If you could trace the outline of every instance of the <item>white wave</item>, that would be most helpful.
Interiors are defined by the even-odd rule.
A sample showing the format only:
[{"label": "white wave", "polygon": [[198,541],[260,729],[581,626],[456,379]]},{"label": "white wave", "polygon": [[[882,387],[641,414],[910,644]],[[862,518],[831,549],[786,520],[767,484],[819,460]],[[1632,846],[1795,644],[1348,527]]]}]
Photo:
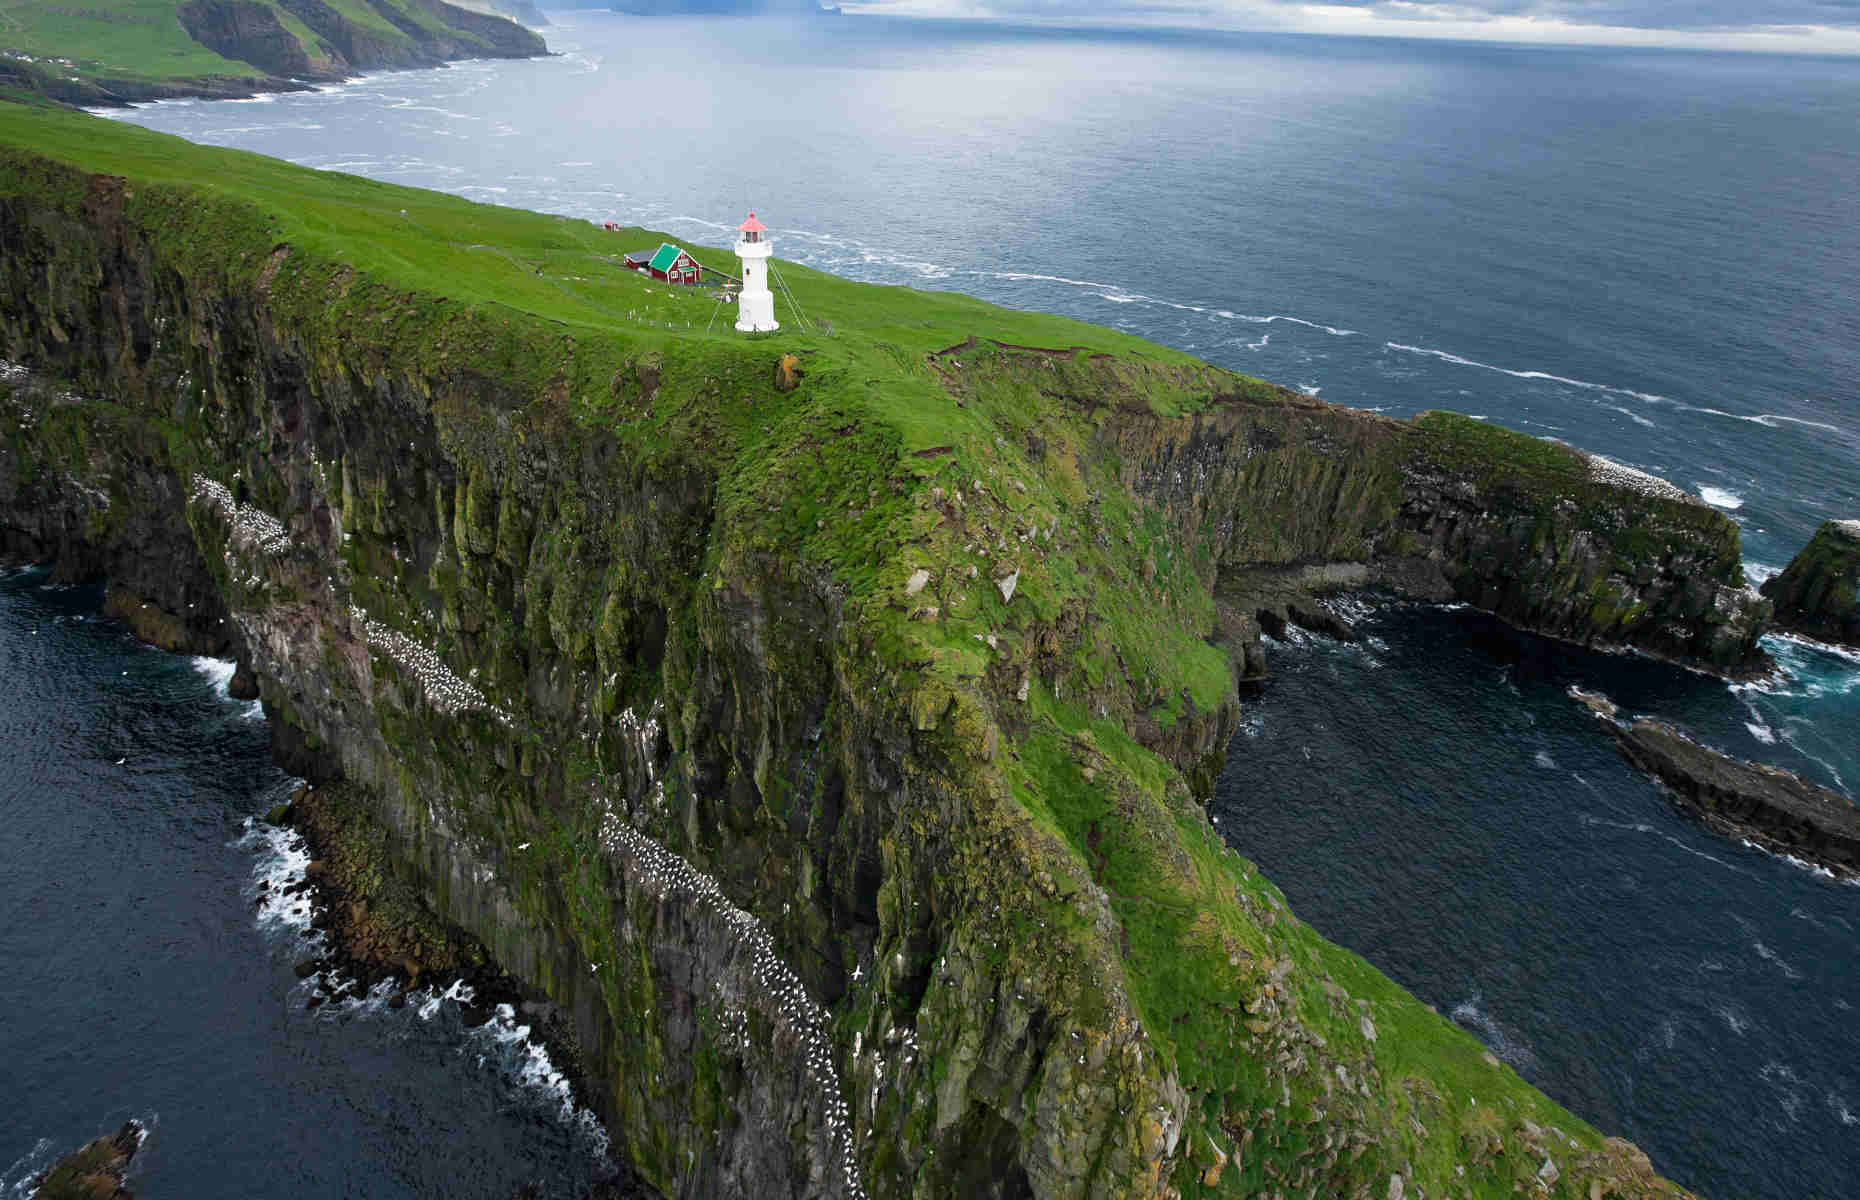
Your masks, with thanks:
[{"label": "white wave", "polygon": [[1491,371],[1522,379],[1557,383],[1581,389],[1634,397],[1648,403],[1669,403],[1668,397],[1617,386],[1576,379],[1536,370],[1517,370],[1470,359],[1440,350],[1387,341],[1385,347],[1401,352],[1430,357],[1453,364]]},{"label": "white wave", "polygon": [[[1796,868],[1828,880],[1844,882],[1852,886],[1860,886],[1860,878],[1844,878],[1826,867],[1740,837],[1739,842],[1746,848],[1782,861]],[[1776,959],[1786,975],[1792,979],[1800,978],[1799,972]],[[1759,957],[1774,958],[1773,953],[1760,945]]]},{"label": "white wave", "polygon": [[1235,314],[1226,310],[1218,310],[1216,314],[1227,319],[1237,320],[1254,324],[1290,323],[1322,331],[1334,336],[1343,337],[1360,336],[1360,332],[1352,329],[1334,327],[1323,323],[1283,314],[1273,314],[1261,316],[1242,314]]},{"label": "white wave", "polygon": [[427,988],[410,998],[419,1001],[415,1010],[421,1020],[430,1020],[439,1013],[444,1002],[449,1000],[459,1004],[469,1003],[476,993],[462,978],[456,980],[442,992],[435,988]]},{"label": "white wave", "polygon": [[257,925],[266,932],[284,932],[301,937],[310,933],[312,913],[309,894],[291,890],[303,882],[311,856],[302,836],[294,830],[279,827],[254,817],[247,817],[241,835],[233,843],[234,847],[254,855],[252,876],[243,893],[248,902],[255,905]]},{"label": "white wave", "polygon": [[[1607,827],[1629,832],[1655,835],[1686,853],[1712,863],[1732,872],[1742,875],[1748,874],[1734,865],[1703,851],[1697,849],[1674,835],[1645,822],[1622,823],[1586,814],[1579,814],[1578,819],[1582,824]],[[1577,781],[1595,790],[1581,775],[1575,775]]]},{"label": "white wave", "polygon": [[1302,393],[1313,398],[1318,398],[1321,391],[1321,385],[1311,382],[1297,384],[1297,390]]},{"label": "white wave", "polygon": [[1741,497],[1727,490],[1699,483],[1698,488],[1699,496],[1707,503],[1721,509],[1734,510],[1741,508],[1744,502]]},{"label": "white wave", "polygon": [[[1788,722],[1781,735],[1783,741],[1810,761],[1815,763],[1826,771],[1838,789],[1845,791],[1847,786],[1840,772],[1832,763],[1810,751],[1799,742],[1795,735],[1795,729],[1806,722],[1798,720]],[[1848,687],[1841,690],[1841,695],[1853,689],[1851,681]],[[1811,688],[1810,696],[1819,694]]]},{"label": "white wave", "polygon": [[1632,421],[1643,427],[1650,428],[1655,427],[1656,423],[1642,415],[1622,406],[1610,406],[1612,410],[1626,416]]},{"label": "white wave", "polygon": [[1629,832],[1648,834],[1659,832],[1651,825],[1643,822],[1627,823],[1613,821],[1590,814],[1578,814],[1578,821],[1585,825],[1607,827]]},{"label": "white wave", "polygon": [[1537,1059],[1524,1039],[1481,1008],[1482,996],[1476,991],[1472,996],[1453,1007],[1449,1012],[1453,1020],[1477,1036],[1499,1058],[1521,1073],[1535,1067]]},{"label": "white wave", "polygon": [[1052,275],[1026,272],[975,271],[975,276],[1011,281],[1054,282],[1076,287],[1091,289],[1117,289],[1119,285],[1106,282],[1087,281]]},{"label": "white wave", "polygon": [[1802,973],[1787,962],[1760,940],[1753,940],[1753,948],[1758,957],[1776,966],[1790,980],[1801,980]]},{"label": "white wave", "polygon": [[481,1055],[479,1060],[482,1065],[494,1054],[509,1079],[521,1091],[551,1107],[565,1124],[581,1132],[593,1144],[601,1158],[606,1158],[611,1148],[608,1135],[594,1113],[576,1104],[570,1081],[554,1064],[545,1046],[531,1036],[531,1026],[517,1023],[514,1009],[509,1004],[499,1004],[490,1020],[468,1035],[477,1041],[489,1043],[490,1055]]},{"label": "white wave", "polygon": [[1767,745],[1773,745],[1776,740],[1774,732],[1768,725],[1754,722],[1745,722],[1746,729],[1759,741]]},{"label": "white wave", "polygon": [[1320,607],[1351,624],[1357,624],[1376,616],[1379,611],[1378,605],[1363,593],[1340,593],[1320,598]]},{"label": "white wave", "polygon": [[[1794,906],[1790,911],[1791,917],[1805,922],[1813,927],[1827,931],[1828,927],[1823,918],[1818,917],[1799,906]],[[1849,934],[1855,930],[1852,923],[1838,916],[1826,914],[1825,921],[1834,923]]]},{"label": "white wave", "polygon": [[237,668],[234,660],[200,656],[190,656],[190,665],[213,685],[215,691],[223,698],[228,698],[228,687]]},{"label": "white wave", "polygon": [[596,164],[591,161],[565,161],[558,164],[562,167],[567,168],[580,168],[591,167]]},{"label": "white wave", "polygon": [[1714,1012],[1721,1018],[1732,1032],[1740,1037],[1745,1035],[1750,1027],[1751,1021],[1748,1017],[1740,1013],[1733,1007],[1729,1005],[1721,1005],[1714,1008]]},{"label": "white wave", "polygon": [[1850,1127],[1860,1123],[1860,1118],[1853,1113],[1844,1097],[1830,1090],[1825,1097],[1831,1112],[1835,1115],[1842,1125]]},{"label": "white wave", "polygon": [[1750,586],[1757,587],[1781,572],[1781,568],[1769,565],[1749,561],[1745,561],[1744,568],[1746,579]]},{"label": "white wave", "polygon": [[1136,303],[1142,301],[1144,297],[1126,294],[1116,294],[1107,292],[1099,294],[1102,299],[1115,303],[1123,304]]},{"label": "white wave", "polygon": [[1835,433],[1845,433],[1841,426],[1778,414],[1738,414],[1711,407],[1680,405],[1681,411],[1711,415],[1753,423],[1770,428],[1777,428],[1785,422]]},{"label": "white wave", "polygon": [[1768,633],[1762,640],[1763,647],[1779,657],[1788,653],[1792,659],[1806,668],[1817,657],[1832,658],[1860,666],[1860,650],[1815,640],[1791,633]]},{"label": "white wave", "polygon": [[1546,751],[1541,749],[1535,752],[1534,762],[1537,767],[1547,770],[1557,770],[1557,765],[1552,756]]},{"label": "white wave", "polygon": [[0,1196],[17,1197],[24,1200],[36,1194],[35,1177],[50,1166],[56,1159],[55,1144],[50,1137],[42,1137],[35,1142],[30,1150],[0,1172]]},{"label": "white wave", "polygon": [[1802,1093],[1803,1081],[1792,1069],[1781,1063],[1772,1061],[1765,1064],[1758,1076],[1777,1090],[1779,1104],[1791,1122],[1798,1120],[1803,1100]]},{"label": "white wave", "polygon": [[1258,351],[1263,349],[1270,343],[1270,332],[1261,336],[1259,340],[1255,342],[1248,342],[1242,341],[1239,343],[1243,348],[1254,351]]}]

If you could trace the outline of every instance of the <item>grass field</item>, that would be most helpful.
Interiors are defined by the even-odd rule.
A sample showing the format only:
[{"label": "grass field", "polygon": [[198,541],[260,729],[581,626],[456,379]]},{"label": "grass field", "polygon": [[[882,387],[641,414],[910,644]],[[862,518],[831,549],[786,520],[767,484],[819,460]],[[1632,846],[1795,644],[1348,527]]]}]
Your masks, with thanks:
[{"label": "grass field", "polygon": [[82,0],[68,6],[29,0],[0,0],[0,50],[32,56],[40,65],[77,75],[163,79],[209,76],[250,76],[259,74],[251,65],[224,57],[195,41],[180,24],[175,0]]}]

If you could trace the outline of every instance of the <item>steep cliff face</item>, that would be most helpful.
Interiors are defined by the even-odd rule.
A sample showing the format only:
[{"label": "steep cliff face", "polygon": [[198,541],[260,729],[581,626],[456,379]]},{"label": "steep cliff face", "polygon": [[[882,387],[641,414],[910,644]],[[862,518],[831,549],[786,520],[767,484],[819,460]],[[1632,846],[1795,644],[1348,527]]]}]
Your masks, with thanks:
[{"label": "steep cliff face", "polygon": [[348,63],[325,52],[312,54],[321,47],[306,46],[280,19],[279,10],[258,0],[191,0],[177,10],[182,25],[196,41],[229,58],[247,62],[270,75],[293,79],[324,80],[341,78]]},{"label": "steep cliff face", "polygon": [[[103,575],[205,637],[224,619],[257,672],[281,757],[312,777],[350,780],[410,883],[514,974],[573,1014],[603,1115],[645,1178],[668,1195],[1150,1196],[1216,1194],[1676,1194],[1631,1146],[1605,1139],[1524,1085],[1471,1039],[1294,919],[1276,890],[1220,842],[1192,794],[1224,746],[1246,657],[1210,645],[1270,567],[1296,606],[1326,585],[1432,570],[1427,588],[1494,573],[1460,558],[1427,489],[1507,486],[1499,478],[1430,475],[1427,430],[1345,412],[1103,333],[946,297],[912,297],[911,323],[885,321],[892,294],[791,270],[842,331],[784,341],[808,363],[799,389],[776,391],[768,343],[665,331],[680,302],[659,295],[649,324],[530,316],[577,280],[540,285],[529,265],[496,276],[498,303],[456,299],[494,236],[556,263],[580,244],[567,224],[283,167],[265,168],[266,209],[229,191],[116,176],[15,150],[0,155],[0,352],[66,382],[52,389],[11,378],[0,468],[0,526],[9,548]],[[176,150],[137,131],[0,115],[0,127],[84,163],[159,163]],[[956,322],[997,321],[1122,348],[1118,354],[966,344],[927,354]],[[293,224],[290,196],[326,215],[331,188],[372,215],[352,241]],[[440,262],[421,285],[357,262],[389,226],[397,263]],[[1634,641],[1645,627],[1596,619],[1590,627]],[[1602,538],[1612,571],[1638,544]]]},{"label": "steep cliff face", "polygon": [[[226,0],[174,0],[173,5],[141,5],[128,12],[105,8],[45,10],[24,8],[10,30],[0,32],[0,48],[33,47],[39,54],[10,53],[0,59],[0,84],[74,105],[105,106],[181,97],[228,98],[299,89],[368,70],[430,67],[465,58],[538,56],[549,52],[541,37],[505,16],[433,0]],[[148,38],[140,55],[123,50],[120,24],[140,24]]]},{"label": "steep cliff face", "polygon": [[1824,521],[1808,544],[1781,573],[1764,582],[1760,591],[1774,603],[1777,626],[1819,640],[1860,648],[1860,520]]},{"label": "steep cliff face", "polygon": [[1222,631],[1250,677],[1264,672],[1258,632],[1288,620],[1348,635],[1315,599],[1325,591],[1376,586],[1424,599],[1461,601],[1491,611],[1519,628],[1592,647],[1628,647],[1734,678],[1763,669],[1767,660],[1757,644],[1770,607],[1744,587],[1737,525],[1672,484],[1580,451],[1449,412],[1426,413],[1410,423],[1337,407],[1278,388],[1209,379],[1219,401],[1205,411],[1175,418],[1156,414],[1109,360],[1087,367],[1078,378],[1054,381],[1049,359],[1009,351],[1005,363],[966,372],[963,386],[1012,393],[1031,377],[1050,392],[1056,383],[1082,408],[1124,402],[1102,429],[1124,486],[1163,513],[1180,542],[1203,553],[1198,569],[1222,601]]}]

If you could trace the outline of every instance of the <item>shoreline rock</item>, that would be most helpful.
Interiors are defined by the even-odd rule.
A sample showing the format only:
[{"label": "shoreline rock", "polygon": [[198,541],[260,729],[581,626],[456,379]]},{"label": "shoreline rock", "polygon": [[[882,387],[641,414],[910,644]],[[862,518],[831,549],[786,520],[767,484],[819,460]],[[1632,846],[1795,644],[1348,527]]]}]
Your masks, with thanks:
[{"label": "shoreline rock", "polygon": [[1606,724],[1623,754],[1632,764],[1651,775],[1705,823],[1719,833],[1745,839],[1765,849],[1803,859],[1847,879],[1860,878],[1860,812],[1849,798],[1782,768],[1742,760],[1698,741],[1674,725],[1648,717],[1625,718],[1607,697],[1573,688],[1571,695],[1586,705]]},{"label": "shoreline rock", "polygon": [[1815,640],[1860,649],[1860,520],[1826,521],[1782,572],[1765,581],[1758,590],[1774,604],[1774,626]]},{"label": "shoreline rock", "polygon": [[133,1200],[133,1194],[125,1187],[125,1177],[131,1163],[147,1136],[148,1129],[134,1119],[126,1122],[114,1133],[101,1136],[61,1158],[33,1181],[35,1200]]}]

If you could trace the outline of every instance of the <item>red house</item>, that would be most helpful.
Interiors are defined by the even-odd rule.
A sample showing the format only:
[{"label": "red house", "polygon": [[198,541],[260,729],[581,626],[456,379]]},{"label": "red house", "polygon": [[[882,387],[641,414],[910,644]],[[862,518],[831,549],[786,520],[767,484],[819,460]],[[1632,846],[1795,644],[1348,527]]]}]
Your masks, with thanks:
[{"label": "red house", "polygon": [[624,256],[625,265],[631,269],[648,271],[653,278],[672,284],[695,285],[700,281],[702,267],[688,252],[670,243],[664,243],[656,251],[648,252],[644,251],[630,252]]}]

